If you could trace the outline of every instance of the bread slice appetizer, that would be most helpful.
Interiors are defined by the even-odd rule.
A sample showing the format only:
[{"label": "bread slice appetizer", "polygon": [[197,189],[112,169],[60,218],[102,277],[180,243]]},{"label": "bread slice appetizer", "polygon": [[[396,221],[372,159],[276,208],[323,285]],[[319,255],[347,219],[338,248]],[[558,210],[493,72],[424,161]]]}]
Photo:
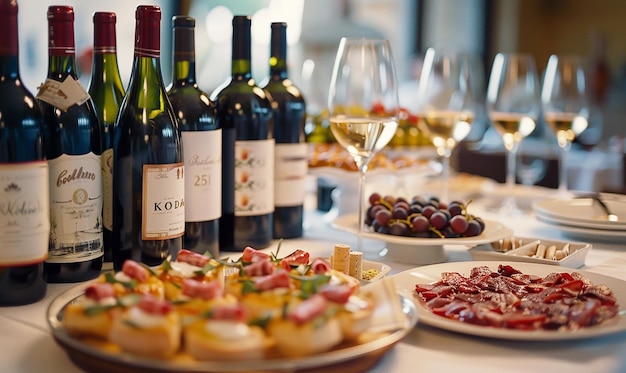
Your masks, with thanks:
[{"label": "bread slice appetizer", "polygon": [[275,340],[276,348],[281,355],[288,357],[295,358],[328,351],[341,342],[343,338],[339,321],[333,314],[337,311],[322,294],[315,294],[309,298],[291,306],[283,317],[272,319],[267,326],[268,334]]},{"label": "bread slice appetizer", "polygon": [[201,318],[210,313],[216,308],[235,305],[239,302],[233,295],[225,295],[222,281],[216,279],[208,282],[188,278],[183,281],[178,299],[173,302],[176,310],[180,315],[182,325],[184,326],[193,322],[197,319]]},{"label": "bread slice appetizer", "polygon": [[133,260],[129,259],[123,263],[122,270],[115,273],[109,272],[104,273],[99,277],[99,281],[110,283],[114,286],[115,291],[118,296],[131,293],[142,294],[150,294],[159,299],[164,299],[165,294],[164,285],[155,272],[148,267]]},{"label": "bread slice appetizer", "polygon": [[181,326],[179,316],[169,301],[159,299],[149,294],[144,294],[136,306],[131,307],[113,321],[109,337],[111,342],[118,344],[123,351],[143,356],[157,358],[169,358],[179,351],[181,340]]},{"label": "bread slice appetizer", "polygon": [[84,292],[84,297],[78,302],[72,302],[66,307],[63,319],[65,327],[69,333],[75,336],[92,337],[103,339],[107,339],[114,319],[122,312],[124,308],[136,304],[139,300],[139,295],[129,295],[121,297],[117,297],[113,284],[104,282],[94,282],[87,287]]},{"label": "bread slice appetizer", "polygon": [[340,325],[344,340],[353,340],[357,338],[370,327],[373,315],[374,307],[374,303],[371,298],[364,295],[355,295],[355,288],[344,284],[328,284],[320,289],[320,293],[329,301],[339,306],[336,315]]},{"label": "bread slice appetizer", "polygon": [[248,325],[246,322],[245,311],[238,303],[233,305],[216,307],[203,319],[197,321],[185,327],[183,335],[185,351],[198,360],[222,361],[227,360],[257,360],[265,358],[274,343],[259,326]]},{"label": "bread slice appetizer", "polygon": [[215,280],[219,280],[223,281],[224,275],[223,264],[216,260],[208,256],[184,249],[179,252],[176,260],[166,259],[156,270],[160,279],[164,285],[165,299],[174,300],[178,299],[181,295],[183,283],[186,279],[192,279],[202,282],[209,282]]}]

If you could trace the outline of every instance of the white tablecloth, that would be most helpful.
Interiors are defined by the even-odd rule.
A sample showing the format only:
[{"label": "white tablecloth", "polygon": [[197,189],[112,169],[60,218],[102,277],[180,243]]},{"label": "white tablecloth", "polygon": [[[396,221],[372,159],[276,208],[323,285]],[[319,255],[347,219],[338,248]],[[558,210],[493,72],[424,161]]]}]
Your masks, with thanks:
[{"label": "white tablecloth", "polygon": [[[424,325],[419,323],[408,336],[387,353],[371,371],[383,373],[396,372],[540,372],[623,372],[626,368],[626,333],[587,340],[547,342],[538,341],[520,342],[481,338],[449,332]],[[81,372],[54,341],[46,323],[46,308],[53,298],[73,285],[51,284],[45,299],[32,305],[0,308],[0,352],[0,372],[14,373],[63,372]],[[334,243],[356,244],[354,235],[333,229],[319,212],[308,209],[305,221],[306,229],[304,238],[283,241],[281,252],[286,252],[290,249],[300,248],[310,251],[313,256],[329,255]],[[594,246],[588,255],[584,269],[626,280],[626,242],[619,243],[593,242]],[[472,207],[474,213],[487,219],[500,221],[513,229],[516,236],[558,239],[569,239],[558,230],[536,220],[532,214],[514,218],[503,218],[496,213],[484,208],[488,199],[474,200]],[[416,266],[412,264],[390,262],[378,256],[378,251],[384,247],[384,242],[365,240],[365,259],[386,262],[392,267],[391,275]],[[448,261],[461,261],[472,260],[467,248],[446,245],[445,250],[448,255]],[[268,251],[275,250],[276,243]]]}]

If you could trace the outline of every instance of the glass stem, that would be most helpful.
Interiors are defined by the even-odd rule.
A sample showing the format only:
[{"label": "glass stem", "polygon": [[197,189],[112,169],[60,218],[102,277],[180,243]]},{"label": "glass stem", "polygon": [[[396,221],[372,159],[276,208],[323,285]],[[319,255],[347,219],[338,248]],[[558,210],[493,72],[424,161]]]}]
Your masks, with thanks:
[{"label": "glass stem", "polygon": [[505,197],[501,207],[501,214],[510,215],[519,212],[515,195],[516,175],[516,163],[518,144],[514,142],[510,144],[505,144],[506,152],[506,168],[505,187],[507,191],[506,197]]},{"label": "glass stem", "polygon": [[516,183],[516,161],[517,147],[513,146],[511,149],[507,150],[507,160],[506,158],[507,166],[506,164],[507,169],[506,180],[505,178],[506,187],[510,194],[511,197]]},{"label": "glass stem", "polygon": [[567,193],[568,188],[567,177],[567,168],[566,161],[568,149],[570,144],[566,143],[559,147],[560,149],[559,174],[559,178],[558,191],[561,195]]},{"label": "glass stem", "polygon": [[362,233],[364,225],[365,218],[363,209],[364,199],[364,193],[365,175],[367,168],[366,164],[365,166],[359,167],[358,204],[358,221],[357,244],[357,250],[362,252]]},{"label": "glass stem", "polygon": [[449,187],[450,181],[450,152],[446,152],[442,159],[442,189],[441,202],[448,203],[450,202],[450,185]]}]

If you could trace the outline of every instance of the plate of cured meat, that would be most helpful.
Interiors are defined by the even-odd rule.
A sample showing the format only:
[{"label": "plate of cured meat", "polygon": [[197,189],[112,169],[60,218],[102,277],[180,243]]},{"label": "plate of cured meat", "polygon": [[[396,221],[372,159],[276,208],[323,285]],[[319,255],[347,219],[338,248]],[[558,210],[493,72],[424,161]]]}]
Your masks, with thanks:
[{"label": "plate of cured meat", "polygon": [[599,337],[626,331],[626,281],[586,271],[564,270],[543,264],[516,262],[473,261],[446,263],[419,267],[402,272],[392,277],[400,294],[413,300],[418,310],[421,323],[451,331],[476,336],[512,340],[546,341],[553,340],[572,340]]},{"label": "plate of cured meat", "polygon": [[112,372],[229,372],[240,371],[339,372],[354,368],[363,371],[368,369],[411,330],[417,321],[417,311],[412,301],[397,294],[393,281],[386,277],[363,284],[359,279],[335,269],[323,258],[309,258],[308,253],[300,250],[281,258],[275,253],[269,254],[248,247],[239,260],[217,259],[184,250],[175,259],[167,258],[160,266],[150,267],[128,259],[120,271],[105,272],[97,279],[77,285],[56,297],[49,305],[47,319],[54,338],[76,364],[87,371]]}]

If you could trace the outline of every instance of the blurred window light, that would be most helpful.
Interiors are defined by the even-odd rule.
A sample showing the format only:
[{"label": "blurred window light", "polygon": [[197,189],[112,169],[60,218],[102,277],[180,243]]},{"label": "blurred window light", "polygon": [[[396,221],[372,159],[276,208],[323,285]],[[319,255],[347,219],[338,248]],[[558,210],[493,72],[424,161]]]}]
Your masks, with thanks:
[{"label": "blurred window light", "polygon": [[220,5],[210,10],[205,17],[205,25],[207,34],[211,42],[218,44],[230,40],[232,36],[232,24],[233,12],[225,6]]}]

